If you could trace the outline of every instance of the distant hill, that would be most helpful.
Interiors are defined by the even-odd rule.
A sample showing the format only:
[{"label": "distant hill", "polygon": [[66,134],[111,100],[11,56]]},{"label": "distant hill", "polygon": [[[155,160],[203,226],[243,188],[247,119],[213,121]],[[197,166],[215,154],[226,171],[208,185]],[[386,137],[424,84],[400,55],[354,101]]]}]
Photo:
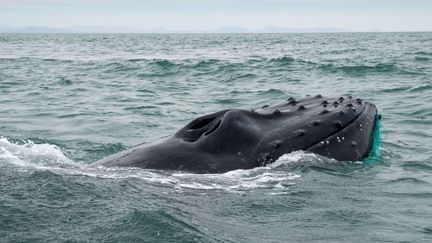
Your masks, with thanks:
[{"label": "distant hill", "polygon": [[283,27],[271,26],[267,26],[263,28],[255,29],[249,29],[241,27],[231,26],[229,27],[223,27],[215,30],[214,32],[219,33],[301,33],[324,32],[354,32],[353,30],[336,28],[328,27],[304,28],[297,28]]}]

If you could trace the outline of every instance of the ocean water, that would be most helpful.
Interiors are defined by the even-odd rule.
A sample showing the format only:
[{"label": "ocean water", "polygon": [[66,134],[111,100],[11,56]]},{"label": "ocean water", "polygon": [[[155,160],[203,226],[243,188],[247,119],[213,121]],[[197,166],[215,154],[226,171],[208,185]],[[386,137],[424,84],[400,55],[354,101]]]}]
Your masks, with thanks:
[{"label": "ocean water", "polygon": [[[302,241],[361,242],[379,241],[386,242],[432,242],[432,33],[342,33],[338,34],[16,34],[0,34],[0,242],[297,242]],[[301,151],[285,155],[271,165],[249,170],[239,170],[221,174],[194,174],[171,171],[157,171],[128,168],[91,168],[88,164],[142,142],[147,142],[171,134],[197,116],[228,108],[251,108],[283,101],[289,96],[300,97],[318,93],[326,96],[355,95],[375,103],[382,117],[379,146],[374,157],[350,164],[340,163]]]}]

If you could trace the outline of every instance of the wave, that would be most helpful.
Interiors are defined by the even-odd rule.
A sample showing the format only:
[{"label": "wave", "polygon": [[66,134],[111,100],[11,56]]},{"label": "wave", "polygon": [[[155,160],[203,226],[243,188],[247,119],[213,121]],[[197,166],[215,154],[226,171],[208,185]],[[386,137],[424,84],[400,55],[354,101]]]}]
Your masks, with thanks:
[{"label": "wave", "polygon": [[321,64],[320,68],[326,71],[332,72],[336,72],[340,71],[345,73],[347,74],[358,75],[365,74],[368,72],[373,72],[382,73],[398,71],[398,70],[397,66],[393,64],[389,64],[379,63],[380,64],[372,65],[365,65],[343,66],[336,66],[332,64]]},{"label": "wave", "polygon": [[418,52],[413,53],[417,55],[432,56],[432,52],[420,51]]},{"label": "wave", "polygon": [[386,93],[399,93],[410,89],[410,87],[409,86],[406,86],[402,87],[397,87],[384,89],[379,91],[379,92]]},{"label": "wave", "polygon": [[282,56],[284,57],[271,58],[269,61],[269,63],[281,64],[284,65],[294,63],[292,62],[297,61],[294,58],[286,56]]},{"label": "wave", "polygon": [[199,61],[194,65],[193,64],[193,68],[204,68],[212,66],[221,62],[221,60],[215,59],[208,59]]},{"label": "wave", "polygon": [[410,86],[405,86],[388,88],[380,90],[379,91],[379,92],[386,93],[395,93],[412,92],[416,92],[427,91],[432,89],[432,85],[430,84],[422,84],[424,85],[419,85],[414,87]]},{"label": "wave", "polygon": [[[124,232],[127,232],[127,241],[138,242],[148,242],[150,235],[154,237],[153,233],[157,232],[156,237],[149,241],[166,242],[191,242],[191,236],[193,236],[193,242],[204,242],[208,239],[207,232],[202,232],[199,227],[195,226],[192,221],[185,218],[180,214],[165,209],[149,210],[146,208],[136,208],[123,214],[118,218],[112,219],[113,223],[112,229],[107,230],[105,234],[98,239],[101,241],[115,241],[121,242],[125,241],[125,236]],[[175,233],[173,237],[173,232]]]},{"label": "wave", "polygon": [[114,61],[112,62],[108,62],[103,65],[95,68],[101,68],[103,69],[105,73],[126,73],[132,71],[140,70],[140,68],[138,66],[129,64],[124,62],[118,61]]},{"label": "wave", "polygon": [[51,58],[33,57],[0,57],[0,61],[11,61],[15,62],[16,61],[33,61],[31,62],[38,61],[46,62],[59,63],[70,63],[74,61],[69,59],[55,58]]},{"label": "wave", "polygon": [[416,184],[423,184],[427,185],[430,184],[426,181],[418,178],[412,177],[401,177],[399,178],[390,180],[386,182],[386,184],[390,184],[399,183],[406,184],[406,183],[418,185]]},{"label": "wave", "polygon": [[152,109],[156,109],[160,108],[158,106],[148,105],[141,105],[137,106],[125,107],[124,110],[137,110]]},{"label": "wave", "polygon": [[[235,62],[227,60],[211,58],[206,59],[187,58],[183,59],[129,59],[124,62],[118,61],[112,62],[124,67],[124,70],[128,70],[128,68],[135,70],[138,66],[141,70],[143,68],[147,68],[149,72],[162,71],[166,72],[169,71],[190,70],[194,71],[199,73],[203,71],[207,73],[208,72],[214,72],[232,70],[236,70],[237,68],[246,66],[251,64],[248,59],[244,62]],[[144,74],[142,73],[137,75],[142,75],[146,76],[151,74]],[[112,71],[118,71],[117,69]]]},{"label": "wave", "polygon": [[73,81],[69,79],[62,77],[58,80],[58,83],[61,85],[69,85],[73,84]]},{"label": "wave", "polygon": [[430,59],[430,58],[422,56],[416,56],[415,59],[417,61],[429,61]]},{"label": "wave", "polygon": [[279,89],[274,89],[273,88],[263,91],[257,93],[261,96],[275,98],[281,97],[285,97],[286,95],[284,91]]},{"label": "wave", "polygon": [[424,84],[426,85],[421,85],[414,87],[413,87],[409,89],[410,92],[414,92],[427,91],[432,89],[432,85],[430,84]]},{"label": "wave", "polygon": [[173,67],[177,65],[176,63],[170,60],[165,59],[162,59],[158,60],[153,60],[148,64],[153,65],[154,65],[164,68],[168,68]]},{"label": "wave", "polygon": [[407,161],[401,165],[404,169],[412,171],[415,170],[423,172],[432,171],[432,165],[427,161]]},{"label": "wave", "polygon": [[384,75],[392,73],[396,74],[405,75],[421,75],[421,76],[425,75],[425,72],[417,68],[402,67],[392,63],[380,63],[373,65],[340,65],[329,63],[331,64],[316,64],[315,67],[329,73],[342,73],[347,75],[356,76],[364,76],[370,74],[379,74]]}]

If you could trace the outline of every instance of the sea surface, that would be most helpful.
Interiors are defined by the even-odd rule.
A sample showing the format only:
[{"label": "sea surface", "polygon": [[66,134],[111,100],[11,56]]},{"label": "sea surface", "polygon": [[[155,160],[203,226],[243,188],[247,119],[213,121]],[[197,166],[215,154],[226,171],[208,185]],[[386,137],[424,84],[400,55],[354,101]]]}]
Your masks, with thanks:
[{"label": "sea surface", "polygon": [[[409,242],[432,242],[432,32],[424,33],[237,34],[0,34],[0,242],[302,242]],[[287,154],[268,166],[219,174],[194,174],[175,171],[159,171],[130,168],[93,168],[88,164],[142,142],[148,142],[173,133],[196,117],[227,108],[252,108],[284,101],[289,97],[303,97],[308,94],[329,96],[352,95],[361,97],[376,104],[382,117],[376,156],[352,164],[340,163],[301,151]]]}]

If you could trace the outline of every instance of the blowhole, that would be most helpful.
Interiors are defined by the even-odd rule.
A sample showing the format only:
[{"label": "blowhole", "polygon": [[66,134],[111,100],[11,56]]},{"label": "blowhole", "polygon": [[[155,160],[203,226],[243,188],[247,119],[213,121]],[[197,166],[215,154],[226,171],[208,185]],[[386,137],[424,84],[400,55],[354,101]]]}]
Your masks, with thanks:
[{"label": "blowhole", "polygon": [[188,130],[193,130],[202,128],[206,126],[212,122],[218,117],[216,116],[212,116],[208,117],[203,117],[196,119],[198,120],[193,121]]},{"label": "blowhole", "polygon": [[217,130],[221,123],[221,119],[211,130],[207,131],[204,135],[206,135],[206,136],[210,134],[216,130]]}]

